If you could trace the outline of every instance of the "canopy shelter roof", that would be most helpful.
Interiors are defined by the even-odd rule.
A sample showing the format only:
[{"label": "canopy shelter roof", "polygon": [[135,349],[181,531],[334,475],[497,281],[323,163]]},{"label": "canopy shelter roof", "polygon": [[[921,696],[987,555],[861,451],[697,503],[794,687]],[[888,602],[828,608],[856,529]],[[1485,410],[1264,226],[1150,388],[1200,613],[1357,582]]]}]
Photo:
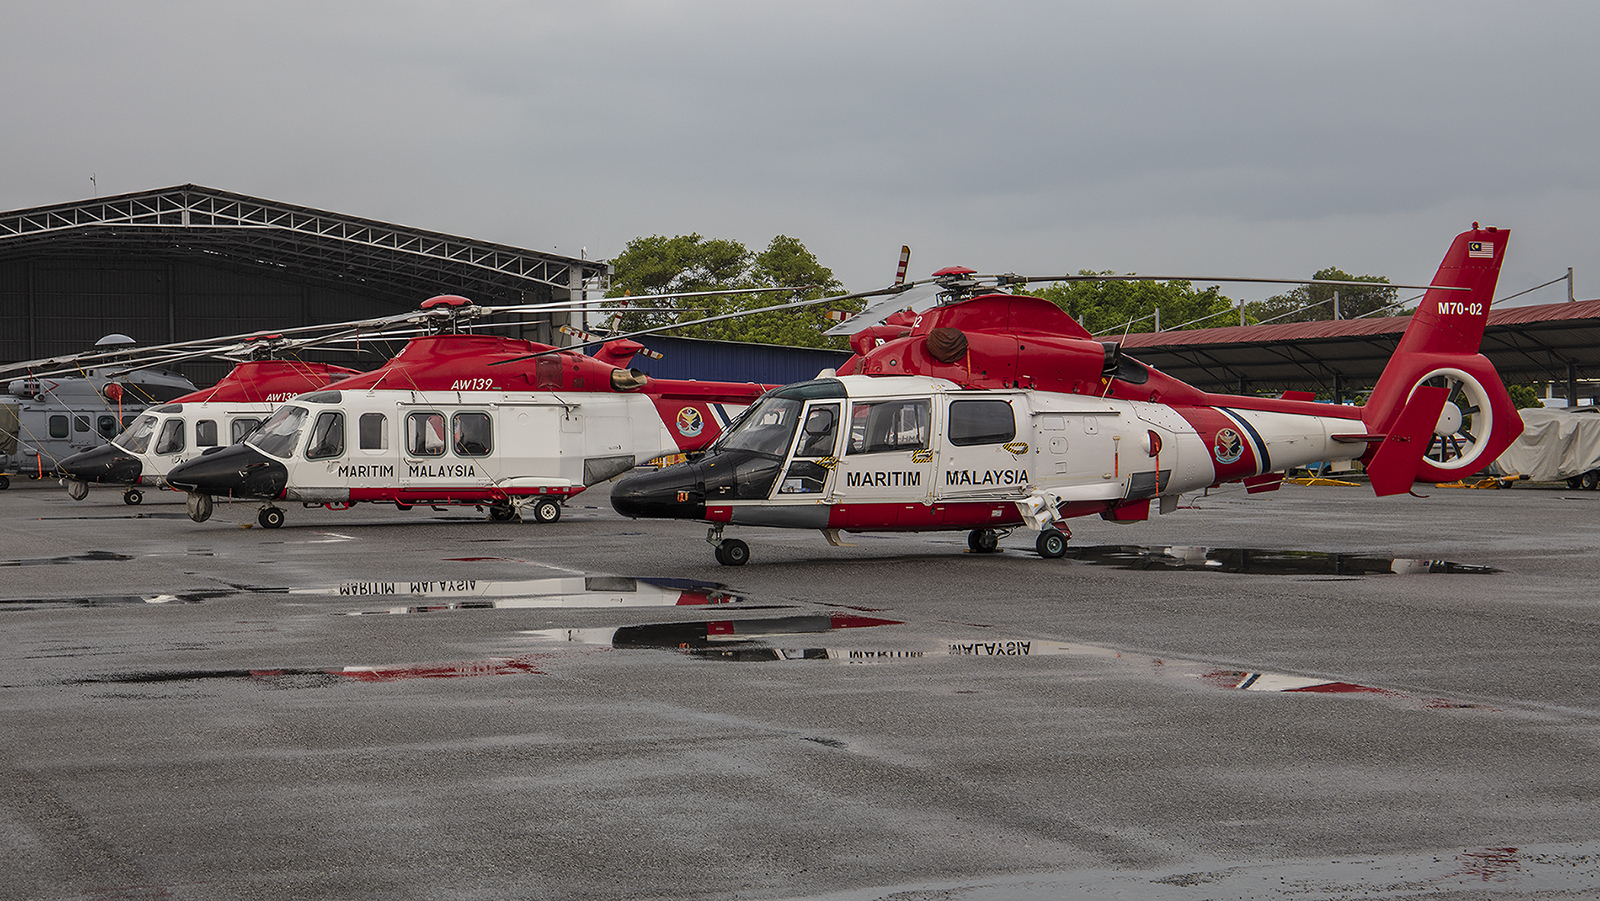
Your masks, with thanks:
[{"label": "canopy shelter roof", "polygon": [[[1373,386],[1411,319],[1400,317],[1290,323],[1131,334],[1119,341],[1132,357],[1207,391],[1313,390],[1330,397]],[[1481,348],[1507,383],[1554,382],[1600,378],[1600,300],[1492,309]]]},{"label": "canopy shelter roof", "polygon": [[533,251],[190,185],[0,213],[0,261],[91,253],[137,253],[142,257],[205,261],[209,265],[336,288],[347,292],[418,298],[443,293],[465,294],[480,302],[514,302],[519,295],[571,290],[606,271],[606,264]]}]

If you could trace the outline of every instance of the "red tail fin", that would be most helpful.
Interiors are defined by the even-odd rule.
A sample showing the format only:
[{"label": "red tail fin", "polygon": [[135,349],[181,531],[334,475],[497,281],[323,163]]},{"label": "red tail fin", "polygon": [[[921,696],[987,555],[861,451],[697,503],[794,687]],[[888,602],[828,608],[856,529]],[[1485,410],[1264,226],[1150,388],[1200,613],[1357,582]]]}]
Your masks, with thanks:
[{"label": "red tail fin", "polygon": [[[1415,389],[1424,384],[1448,389],[1448,400],[1438,418],[1428,451],[1413,475],[1420,481],[1450,481],[1475,473],[1493,461],[1522,432],[1522,423],[1495,369],[1479,351],[1509,234],[1506,230],[1477,227],[1457,236],[1431,284],[1469,290],[1428,290],[1361,413],[1370,433],[1387,434],[1405,422],[1414,429],[1419,410],[1405,416],[1409,404],[1422,402]],[[1386,469],[1411,454],[1375,456],[1376,447],[1368,455],[1369,468]],[[1387,483],[1409,478],[1399,471],[1373,473]],[[1427,407],[1437,402],[1429,396]]]}]

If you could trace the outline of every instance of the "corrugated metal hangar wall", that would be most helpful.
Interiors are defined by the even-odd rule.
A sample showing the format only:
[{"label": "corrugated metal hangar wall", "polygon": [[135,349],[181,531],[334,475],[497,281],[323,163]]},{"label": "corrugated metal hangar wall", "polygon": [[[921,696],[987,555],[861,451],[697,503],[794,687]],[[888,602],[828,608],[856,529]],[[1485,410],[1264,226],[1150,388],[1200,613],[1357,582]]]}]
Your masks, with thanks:
[{"label": "corrugated metal hangar wall", "polygon": [[[394,314],[423,300],[373,297],[249,273],[225,270],[188,262],[141,262],[124,253],[0,262],[0,319],[9,324],[0,334],[0,359],[23,360],[84,351],[108,333],[125,333],[143,346]],[[181,371],[197,384],[211,384],[228,372],[231,362],[200,360],[181,363]],[[369,368],[384,359],[371,353],[317,352],[315,360]]]}]

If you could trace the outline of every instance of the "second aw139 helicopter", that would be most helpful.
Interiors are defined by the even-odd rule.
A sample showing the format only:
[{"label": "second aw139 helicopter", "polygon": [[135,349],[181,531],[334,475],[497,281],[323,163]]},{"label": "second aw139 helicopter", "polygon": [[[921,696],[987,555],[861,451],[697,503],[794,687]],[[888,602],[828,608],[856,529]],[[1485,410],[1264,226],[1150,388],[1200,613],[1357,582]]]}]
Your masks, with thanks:
[{"label": "second aw139 helicopter", "polygon": [[626,366],[643,346],[628,339],[608,340],[592,355],[515,338],[461,333],[456,323],[475,317],[481,309],[463,296],[443,295],[424,302],[423,309],[440,321],[438,333],[412,338],[398,355],[379,368],[286,401],[268,421],[237,445],[212,449],[171,469],[165,480],[186,493],[189,517],[198,523],[210,518],[217,496],[260,503],[258,522],[267,529],[281,526],[285,517],[276,500],[342,509],[359,502],[487,507],[491,520],[510,520],[527,508],[536,523],[556,522],[567,498],[653,458],[699,449],[715,438],[745,407],[774,386],[750,383],[655,379]]},{"label": "second aw139 helicopter", "polygon": [[[941,270],[940,276],[965,282],[953,302],[862,329],[851,340],[856,353],[832,376],[786,386],[765,397],[697,460],[623,479],[612,489],[611,505],[624,516],[697,520],[711,524],[707,537],[723,565],[743,565],[750,557],[746,542],[722,536],[727,525],[817,529],[835,546],[841,532],[961,530],[974,552],[994,552],[1002,535],[1024,526],[1038,532],[1034,547],[1046,559],[1064,556],[1069,535],[1064,520],[1093,513],[1114,521],[1136,521],[1177,509],[1179,495],[1239,481],[1252,492],[1277,489],[1287,469],[1330,459],[1358,458],[1378,496],[1408,493],[1415,481],[1447,481],[1467,476],[1490,464],[1522,431],[1522,422],[1496,371],[1479,349],[1509,232],[1475,225],[1455,239],[1365,406],[1317,403],[1308,395],[1269,398],[1206,393],[1124,355],[1116,343],[1101,343],[1058,307],[1038,297],[1000,293],[977,294],[970,269]],[[1461,435],[1470,415],[1470,434],[1435,445],[1435,437]],[[1427,455],[1434,446],[1450,449],[1435,459]]]}]

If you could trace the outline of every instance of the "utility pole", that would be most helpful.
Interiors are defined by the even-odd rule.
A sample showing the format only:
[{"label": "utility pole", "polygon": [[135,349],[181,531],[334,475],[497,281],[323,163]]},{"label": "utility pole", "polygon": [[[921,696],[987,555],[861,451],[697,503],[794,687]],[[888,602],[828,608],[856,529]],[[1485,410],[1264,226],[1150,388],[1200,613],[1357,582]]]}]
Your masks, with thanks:
[{"label": "utility pole", "polygon": [[1568,303],[1573,303],[1575,300],[1573,273],[1573,267],[1569,267],[1567,271]]},{"label": "utility pole", "polygon": [[1333,293],[1333,319],[1338,320],[1342,319],[1339,293],[1336,289]]}]

